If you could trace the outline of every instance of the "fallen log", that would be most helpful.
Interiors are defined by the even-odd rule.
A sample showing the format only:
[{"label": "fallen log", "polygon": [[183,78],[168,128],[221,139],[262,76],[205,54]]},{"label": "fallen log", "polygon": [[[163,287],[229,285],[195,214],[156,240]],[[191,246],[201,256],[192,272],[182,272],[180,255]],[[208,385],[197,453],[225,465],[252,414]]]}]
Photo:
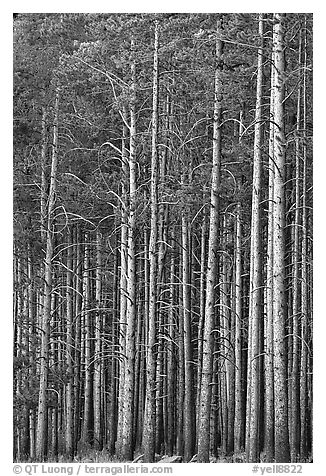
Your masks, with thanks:
[{"label": "fallen log", "polygon": [[174,456],[168,457],[170,456],[165,456],[159,461],[157,462],[162,463],[181,463],[182,461],[182,456]]}]

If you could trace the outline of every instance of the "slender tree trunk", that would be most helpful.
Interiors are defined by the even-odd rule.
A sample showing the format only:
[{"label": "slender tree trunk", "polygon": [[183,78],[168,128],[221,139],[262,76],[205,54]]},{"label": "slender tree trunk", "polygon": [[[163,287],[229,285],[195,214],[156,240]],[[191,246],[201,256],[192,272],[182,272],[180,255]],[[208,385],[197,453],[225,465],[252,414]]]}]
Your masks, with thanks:
[{"label": "slender tree trunk", "polygon": [[274,179],[275,175],[274,156],[274,129],[275,131],[274,121],[274,52],[272,52],[271,82],[270,105],[269,142],[269,155],[268,168],[269,172],[268,193],[268,214],[267,249],[266,272],[266,351],[264,363],[265,375],[265,427],[264,444],[267,462],[274,462],[274,381],[273,358],[273,264],[273,243],[274,227],[273,223],[274,209]]},{"label": "slender tree trunk", "polygon": [[159,41],[158,22],[155,22],[155,29],[154,59],[153,70],[153,96],[152,119],[152,148],[151,171],[151,219],[149,251],[150,274],[149,279],[149,321],[148,338],[147,361],[146,398],[143,440],[144,456],[144,462],[155,462],[155,425],[156,421],[155,386],[156,365],[155,356],[156,332],[156,316],[157,306],[156,302],[157,298],[156,292],[157,284],[157,226],[158,204],[157,190],[158,184],[157,142],[158,126],[158,49]]},{"label": "slender tree trunk", "polygon": [[275,399],[274,403],[275,409],[275,462],[289,462],[290,458],[289,449],[288,418],[287,373],[287,358],[285,336],[286,309],[285,302],[285,197],[284,189],[285,175],[285,148],[284,125],[284,77],[285,69],[284,65],[283,24],[283,14],[276,13],[274,17],[273,43],[275,55],[275,86],[274,95],[275,133],[274,137],[275,143],[274,213],[273,220],[274,229],[273,254],[273,281],[274,285],[273,294],[274,352],[274,387]]},{"label": "slender tree trunk", "polygon": [[260,424],[259,426],[262,401],[262,391],[261,393],[262,382],[260,381],[262,352],[261,331],[263,325],[262,312],[262,275],[261,242],[262,227],[261,224],[261,193],[262,171],[261,147],[262,141],[262,103],[263,81],[263,14],[259,14],[259,26],[260,46],[258,52],[258,66],[255,123],[254,155],[253,164],[253,183],[252,206],[251,231],[251,245],[250,266],[251,270],[250,281],[250,330],[251,334],[250,339],[250,354],[248,362],[248,401],[247,438],[246,445],[247,459],[250,463],[259,461],[259,446],[261,434]]},{"label": "slender tree trunk", "polygon": [[82,314],[82,300],[83,284],[82,271],[83,273],[81,235],[79,224],[77,224],[75,228],[75,234],[76,251],[74,255],[74,289],[76,290],[74,302],[74,313],[76,317],[75,321],[74,360],[74,379],[73,383],[74,389],[74,400],[75,404],[74,423],[74,440],[75,452],[77,449],[77,444],[81,435],[81,400],[80,396],[81,390],[81,368],[82,346],[82,332],[81,328]]},{"label": "slender tree trunk", "polygon": [[167,408],[168,413],[167,432],[167,454],[170,456],[174,455],[173,454],[175,439],[175,432],[177,427],[175,423],[175,409],[176,403],[175,398],[175,387],[176,383],[175,374],[176,371],[175,366],[175,341],[174,343],[175,335],[175,310],[176,300],[175,291],[176,269],[175,262],[174,229],[173,227],[171,234],[172,245],[170,267],[170,276],[169,297],[170,301],[169,306],[169,322],[168,329],[169,341],[167,349],[168,354],[167,357],[168,360],[167,365],[167,393],[168,397]]},{"label": "slender tree trunk", "polygon": [[73,426],[74,412],[73,387],[74,360],[73,357],[73,245],[71,228],[69,228],[67,234],[67,267],[66,278],[67,288],[66,293],[67,305],[66,309],[67,313],[67,334],[66,341],[67,347],[66,351],[67,359],[67,367],[69,378],[66,387],[66,415],[65,438],[65,442],[66,446],[65,450],[68,457],[72,459],[74,452],[74,430]]},{"label": "slender tree trunk", "polygon": [[[114,263],[113,302],[112,300],[113,310],[112,337],[114,348],[119,350],[116,351],[112,361],[111,395],[111,405],[104,396],[104,406],[103,411],[106,425],[104,433],[106,436],[107,445],[110,455],[115,454],[115,443],[117,436],[118,410],[118,403],[119,367],[118,363],[120,355],[119,342],[120,321],[119,320],[120,315],[119,302],[119,273],[118,269],[119,263],[119,255],[121,251],[121,245],[118,244],[118,238],[116,234],[115,242]],[[106,393],[109,383],[109,372],[106,371],[105,365],[102,365],[103,383],[104,392]],[[104,341],[103,346],[105,353],[109,347]],[[103,329],[106,334],[105,319],[105,315],[104,318]],[[107,414],[106,408],[108,408],[108,412]]]},{"label": "slender tree trunk", "polygon": [[[300,280],[299,271],[300,253],[299,249],[300,191],[300,137],[301,115],[301,85],[299,81],[298,89],[297,106],[296,142],[295,157],[295,201],[294,224],[293,276],[293,307],[292,311],[293,319],[293,327],[292,331],[293,337],[293,356],[291,374],[290,399],[290,427],[291,461],[296,461],[300,451],[300,420],[299,416],[300,412],[299,391],[299,373],[300,331],[299,327],[300,309],[299,296],[300,298]],[[299,46],[299,67],[301,67],[301,56],[302,44],[300,31]]]},{"label": "slender tree trunk", "polygon": [[307,56],[306,32],[305,31],[304,44],[304,70],[303,93],[303,129],[304,133],[303,152],[303,170],[302,193],[302,249],[301,253],[302,259],[301,294],[301,308],[302,312],[301,325],[301,354],[300,377],[300,456],[301,460],[307,459],[308,449],[308,381],[307,377],[308,365],[308,280],[307,257],[307,192],[307,145],[306,141],[307,131],[306,104],[306,78]]},{"label": "slender tree trunk", "polygon": [[211,188],[209,236],[207,268],[207,278],[205,312],[205,318],[203,338],[203,359],[202,376],[198,436],[198,462],[209,462],[209,440],[211,392],[212,370],[212,332],[214,325],[214,317],[215,295],[214,291],[216,274],[216,254],[218,239],[218,222],[219,210],[218,212],[219,201],[218,192],[220,181],[221,145],[221,117],[222,83],[220,69],[221,58],[222,54],[221,27],[221,20],[218,20],[216,34],[217,38],[216,43],[216,57],[217,65],[215,73],[215,90],[214,107],[213,140],[212,181]]},{"label": "slender tree trunk", "polygon": [[235,254],[235,405],[234,428],[234,453],[237,454],[242,451],[244,444],[243,438],[244,430],[242,394],[242,335],[241,331],[242,325],[242,261],[241,250],[242,230],[240,218],[241,210],[241,206],[239,202],[237,205],[236,218],[236,231]]},{"label": "slender tree trunk", "polygon": [[[198,359],[197,382],[196,412],[197,418],[196,427],[199,428],[199,417],[200,415],[199,410],[200,406],[201,384],[202,369],[203,349],[203,331],[205,316],[205,268],[206,246],[206,231],[207,227],[206,210],[205,211],[202,219],[201,234],[200,261],[200,298],[200,305],[198,329]],[[198,432],[196,432],[196,436],[198,439]],[[196,445],[198,442],[196,440]]]},{"label": "slender tree trunk", "polygon": [[[128,132],[126,125],[124,123],[123,127],[122,150],[122,189],[121,193],[122,199],[122,203],[120,255],[120,309],[119,332],[119,350],[120,354],[119,363],[119,379],[118,402],[118,421],[117,436],[116,453],[119,454],[121,450],[123,423],[124,397],[125,360],[126,315],[127,309],[127,301],[128,257],[128,240],[127,207],[127,180],[129,176],[129,170],[126,144],[126,140]],[[123,112],[125,119],[127,119],[126,107]]]},{"label": "slender tree trunk", "polygon": [[193,396],[194,392],[193,383],[193,364],[192,349],[190,295],[190,285],[189,255],[190,249],[188,235],[188,222],[184,213],[182,219],[182,279],[183,301],[184,336],[185,364],[185,396],[184,419],[184,462],[188,462],[192,457],[194,453],[195,440],[194,423],[193,419],[194,413],[194,403]]},{"label": "slender tree trunk", "polygon": [[96,266],[95,289],[95,296],[97,311],[96,309],[95,324],[95,341],[94,364],[93,389],[93,402],[94,424],[94,446],[97,450],[102,448],[102,423],[101,400],[102,384],[101,380],[102,368],[102,346],[101,342],[102,322],[102,237],[100,231],[97,229],[96,236]]},{"label": "slender tree trunk", "polygon": [[90,312],[91,290],[91,279],[90,246],[89,242],[90,240],[90,236],[86,231],[85,236],[84,262],[83,283],[83,329],[82,329],[84,345],[84,401],[83,408],[84,410],[82,424],[81,442],[84,450],[85,448],[86,450],[91,441],[91,436],[90,432],[91,428],[92,391],[92,363],[91,359],[92,341],[91,310]]},{"label": "slender tree trunk", "polygon": [[55,100],[53,134],[53,145],[49,195],[48,200],[46,235],[46,252],[44,268],[44,291],[43,312],[41,324],[41,354],[38,408],[38,415],[36,437],[36,456],[38,461],[43,461],[46,455],[47,415],[47,398],[49,338],[51,313],[52,272],[53,242],[53,212],[55,204],[56,196],[57,168],[58,162],[58,125],[59,103],[59,93],[57,89]]},{"label": "slender tree trunk", "polygon": [[[184,342],[184,322],[183,313],[179,311],[181,311],[183,304],[182,288],[180,284],[178,295],[178,328],[179,332],[178,339],[178,371],[179,369],[177,380],[178,384],[177,399],[178,400],[177,405],[177,454],[181,456],[184,452],[184,413],[185,391],[185,375]],[[182,249],[180,249],[179,274],[179,282],[181,281],[182,271]]]},{"label": "slender tree trunk", "polygon": [[45,245],[46,239],[47,212],[47,190],[46,167],[47,145],[46,124],[47,112],[45,107],[43,105],[42,110],[42,136],[41,159],[41,194],[40,201],[41,209],[40,207],[41,223],[41,240]]},{"label": "slender tree trunk", "polygon": [[129,175],[129,197],[130,201],[128,223],[128,255],[127,288],[126,338],[125,344],[126,360],[125,364],[124,393],[123,430],[121,455],[124,460],[131,460],[133,456],[133,450],[132,446],[133,438],[133,411],[134,393],[135,335],[136,313],[136,261],[135,252],[136,210],[136,104],[136,70],[134,52],[134,42],[132,39],[131,46],[131,82],[130,116]]}]

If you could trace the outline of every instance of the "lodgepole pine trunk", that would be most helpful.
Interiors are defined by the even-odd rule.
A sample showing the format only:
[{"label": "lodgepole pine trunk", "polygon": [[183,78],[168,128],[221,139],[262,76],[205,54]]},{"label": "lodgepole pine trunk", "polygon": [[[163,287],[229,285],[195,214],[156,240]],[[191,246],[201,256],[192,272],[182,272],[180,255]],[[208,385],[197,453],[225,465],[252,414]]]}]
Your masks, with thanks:
[{"label": "lodgepole pine trunk", "polygon": [[127,272],[127,298],[125,351],[126,355],[125,368],[123,397],[124,401],[121,455],[122,459],[127,460],[132,460],[133,456],[133,416],[135,364],[135,336],[136,314],[136,268],[135,245],[136,217],[136,167],[137,165],[136,158],[136,74],[135,49],[134,40],[131,40],[131,88],[130,111],[130,133],[129,156],[129,205],[128,228],[128,249]]},{"label": "lodgepole pine trunk", "polygon": [[301,307],[302,311],[301,326],[301,352],[300,375],[300,456],[301,460],[305,460],[308,455],[308,378],[307,374],[308,368],[308,283],[307,248],[308,242],[307,229],[308,223],[307,218],[307,147],[306,138],[307,134],[306,101],[306,78],[307,56],[307,45],[306,32],[305,30],[304,45],[304,65],[303,88],[303,130],[304,134],[303,151],[303,170],[302,193],[302,233],[301,256],[302,265],[301,286]]},{"label": "lodgepole pine trunk", "polygon": [[236,230],[235,245],[235,404],[234,427],[234,453],[238,454],[242,451],[244,444],[243,438],[244,434],[243,406],[242,399],[242,335],[241,331],[242,323],[242,261],[241,250],[242,230],[240,217],[241,211],[241,206],[238,202],[236,213],[236,222],[235,226]]},{"label": "lodgepole pine trunk", "polygon": [[157,286],[157,243],[158,225],[157,221],[158,217],[158,171],[157,148],[158,120],[158,58],[159,36],[158,23],[156,20],[155,25],[154,56],[153,69],[153,94],[152,117],[152,144],[151,167],[151,214],[150,231],[149,254],[149,303],[147,365],[146,392],[145,415],[144,421],[143,440],[144,462],[155,462],[155,435],[156,413],[155,391],[156,383],[156,367],[155,350],[156,340]]},{"label": "lodgepole pine trunk", "polygon": [[275,13],[274,18],[273,43],[275,59],[274,109],[275,119],[275,157],[274,202],[273,224],[274,226],[273,247],[273,303],[274,357],[274,392],[275,398],[274,402],[275,416],[275,462],[290,462],[288,423],[287,369],[287,359],[285,335],[286,314],[285,291],[285,187],[285,147],[284,124],[284,75],[285,71],[284,56],[284,44],[283,37],[284,33],[283,14]]},{"label": "lodgepole pine trunk", "polygon": [[167,358],[168,359],[167,366],[167,393],[168,397],[167,406],[167,452],[168,456],[172,456],[174,448],[175,442],[176,425],[175,420],[175,406],[176,408],[175,392],[176,380],[175,375],[176,371],[175,366],[175,320],[176,292],[175,287],[176,275],[175,252],[175,231],[173,226],[171,233],[171,239],[172,245],[170,267],[169,306],[168,315],[168,328],[169,340],[167,350],[168,353]]},{"label": "lodgepole pine trunk", "polygon": [[94,363],[93,386],[93,403],[94,425],[94,447],[99,450],[102,449],[103,441],[102,442],[103,434],[102,429],[101,398],[102,384],[101,380],[102,368],[102,358],[101,354],[102,348],[101,342],[102,322],[102,309],[101,311],[102,303],[102,237],[100,231],[97,229],[96,236],[96,260],[95,293],[96,306],[95,325],[95,342]]},{"label": "lodgepole pine trunk", "polygon": [[[290,399],[290,434],[291,456],[291,461],[296,461],[300,451],[300,416],[299,386],[300,338],[299,318],[300,316],[300,304],[299,300],[300,296],[300,268],[299,264],[301,259],[301,254],[299,248],[299,240],[300,234],[299,230],[300,224],[300,140],[301,114],[301,85],[299,80],[297,102],[297,115],[295,153],[295,207],[294,218],[293,271],[293,307],[292,312],[293,318],[293,350],[292,348],[293,356],[291,374]],[[300,30],[299,45],[299,67],[301,67],[302,43],[301,32]]]},{"label": "lodgepole pine trunk", "polygon": [[[126,323],[127,299],[128,247],[127,198],[127,180],[129,176],[129,170],[126,142],[128,133],[127,126],[123,123],[122,152],[122,177],[121,194],[122,200],[121,221],[120,256],[120,295],[119,318],[119,351],[122,356],[119,360],[118,368],[119,372],[118,403],[118,417],[117,434],[116,453],[119,454],[121,449],[123,422],[124,396],[125,359],[125,345]],[[127,119],[127,112],[125,107],[123,113],[125,120]]]},{"label": "lodgepole pine trunk", "polygon": [[72,459],[74,452],[74,430],[73,426],[74,418],[73,382],[74,363],[73,354],[73,273],[73,250],[72,231],[69,227],[67,234],[67,261],[66,284],[66,297],[67,303],[66,305],[67,321],[66,339],[67,347],[66,353],[67,357],[67,368],[69,376],[69,380],[66,385],[65,391],[66,399],[65,439],[65,451],[68,457]]},{"label": "lodgepole pine trunk", "polygon": [[56,198],[57,172],[58,160],[58,126],[59,104],[59,92],[57,89],[55,100],[53,130],[53,141],[50,185],[47,210],[46,215],[46,253],[44,267],[44,288],[43,311],[41,322],[41,341],[40,364],[40,375],[36,438],[36,456],[38,461],[43,461],[46,456],[47,448],[46,449],[47,431],[47,395],[48,373],[49,345],[50,322],[51,316],[52,269],[53,245],[53,214]]},{"label": "lodgepole pine trunk", "polygon": [[270,462],[274,461],[274,381],[273,358],[273,243],[274,227],[273,223],[274,203],[274,179],[275,175],[274,156],[274,132],[275,128],[274,123],[274,69],[273,65],[274,61],[274,52],[272,52],[271,82],[270,103],[269,143],[269,155],[268,168],[269,172],[268,191],[268,226],[266,272],[266,350],[264,362],[265,380],[265,422],[264,449],[267,461]]},{"label": "lodgepole pine trunk", "polygon": [[[184,413],[185,391],[185,370],[184,347],[184,323],[183,314],[181,311],[183,304],[182,287],[179,285],[178,294],[178,311],[177,315],[178,321],[178,371],[177,381],[178,383],[177,390],[177,440],[176,449],[178,455],[182,455],[184,451]],[[182,250],[180,246],[178,273],[179,282],[181,282],[182,270]]]},{"label": "lodgepole pine trunk", "polygon": [[184,337],[185,378],[184,422],[184,462],[188,462],[192,457],[194,453],[195,443],[194,436],[194,423],[193,419],[194,413],[194,398],[193,375],[191,331],[190,286],[189,287],[190,279],[189,259],[190,247],[188,229],[189,225],[186,217],[183,213],[182,220],[182,289],[183,301]]},{"label": "lodgepole pine trunk", "polygon": [[261,208],[262,166],[262,155],[261,151],[262,139],[262,104],[263,82],[263,14],[259,14],[259,28],[260,44],[258,52],[258,64],[255,121],[254,153],[253,164],[253,183],[251,229],[250,273],[250,303],[249,307],[250,311],[249,319],[250,339],[250,350],[248,360],[248,396],[246,442],[247,462],[255,462],[259,461],[260,442],[261,438],[260,417],[262,401],[261,362],[262,347],[261,336],[261,332],[263,324],[262,301],[262,276],[261,237],[262,233],[261,216]]},{"label": "lodgepole pine trunk", "polygon": [[75,328],[74,353],[74,382],[73,380],[75,409],[74,416],[74,449],[77,450],[77,444],[81,435],[81,400],[80,396],[81,390],[81,380],[82,346],[82,336],[81,332],[82,318],[82,295],[83,289],[82,266],[82,251],[80,226],[77,224],[75,228],[74,238],[74,242],[76,245],[76,251],[74,255],[74,289],[76,290],[74,302],[74,315],[76,316],[74,328]]},{"label": "lodgepole pine trunk", "polygon": [[[199,311],[198,336],[198,358],[197,381],[196,409],[196,428],[200,427],[199,426],[199,415],[200,401],[201,387],[202,365],[203,351],[202,353],[203,345],[203,331],[205,315],[205,267],[206,245],[206,233],[207,225],[206,210],[205,208],[202,220],[201,230],[200,253],[200,283],[199,298],[200,302]],[[198,432],[196,432],[196,446],[198,442]]]},{"label": "lodgepole pine trunk", "polygon": [[84,346],[84,381],[83,414],[81,436],[81,442],[85,449],[90,442],[91,419],[92,397],[92,377],[91,360],[92,338],[91,313],[90,309],[91,291],[91,283],[90,244],[89,246],[90,235],[86,231],[85,236],[84,260],[83,279],[83,305],[82,309],[83,317],[83,326],[82,331]]},{"label": "lodgepole pine trunk", "polygon": [[222,82],[220,68],[222,58],[221,23],[220,18],[217,23],[216,36],[216,57],[217,65],[215,73],[214,117],[213,124],[213,157],[212,159],[210,213],[208,251],[206,296],[205,307],[205,317],[203,337],[203,356],[201,390],[199,416],[198,439],[198,462],[209,462],[210,437],[211,390],[212,374],[212,355],[213,351],[212,332],[214,325],[215,288],[216,268],[216,254],[218,239],[219,196],[221,153],[221,116]]},{"label": "lodgepole pine trunk", "polygon": [[43,105],[42,110],[42,136],[41,159],[41,190],[40,205],[41,227],[41,240],[45,245],[46,239],[46,235],[47,213],[47,190],[46,167],[47,145],[46,125],[47,113],[46,109]]}]

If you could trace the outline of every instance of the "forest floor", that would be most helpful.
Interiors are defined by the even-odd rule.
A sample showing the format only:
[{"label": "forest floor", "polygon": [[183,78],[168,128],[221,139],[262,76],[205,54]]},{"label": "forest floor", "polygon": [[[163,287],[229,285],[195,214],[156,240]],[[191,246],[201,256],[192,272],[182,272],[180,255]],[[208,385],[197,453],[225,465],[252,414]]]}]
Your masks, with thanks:
[{"label": "forest floor", "polygon": [[[115,463],[119,464],[126,463],[134,463],[138,464],[143,462],[140,454],[136,456],[134,461],[122,461],[115,457],[109,454],[110,453],[106,450],[99,451],[92,449],[81,454],[77,454],[73,459],[69,459],[64,455],[60,455],[53,457],[49,457],[45,462],[50,463],[56,462],[57,463]],[[237,454],[225,455],[221,454],[219,457],[210,456],[210,463],[247,463],[245,451]],[[167,461],[167,455],[156,455],[156,463],[162,463],[173,462],[171,461]],[[304,461],[297,461],[296,463],[313,463],[312,454]],[[34,463],[38,461],[30,459],[26,460],[14,461],[17,463]],[[266,463],[265,455],[262,452],[260,459],[257,463]],[[196,463],[196,454],[190,462],[191,463]],[[174,455],[175,459],[178,455]]]}]

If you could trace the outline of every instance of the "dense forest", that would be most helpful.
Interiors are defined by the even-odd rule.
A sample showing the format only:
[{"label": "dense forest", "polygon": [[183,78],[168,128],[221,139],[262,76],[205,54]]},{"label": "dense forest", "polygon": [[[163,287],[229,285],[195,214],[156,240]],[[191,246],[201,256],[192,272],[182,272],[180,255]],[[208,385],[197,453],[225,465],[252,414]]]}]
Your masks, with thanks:
[{"label": "dense forest", "polygon": [[14,396],[14,460],[19,461],[67,461],[101,453],[106,460],[155,462],[164,456],[178,455],[183,462],[307,462],[312,460],[312,14],[116,14],[14,14],[14,301]]}]

